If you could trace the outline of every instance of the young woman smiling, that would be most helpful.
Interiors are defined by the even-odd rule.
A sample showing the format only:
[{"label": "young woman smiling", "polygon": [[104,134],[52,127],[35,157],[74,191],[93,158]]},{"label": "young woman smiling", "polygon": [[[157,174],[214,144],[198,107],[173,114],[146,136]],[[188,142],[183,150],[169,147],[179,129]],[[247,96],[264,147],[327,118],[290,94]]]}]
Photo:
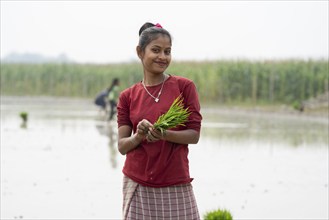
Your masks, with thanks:
[{"label": "young woman smiling", "polygon": [[[127,157],[122,171],[124,175],[123,186],[123,219],[200,219],[196,201],[191,183],[193,179],[189,173],[188,144],[197,144],[200,136],[201,122],[200,105],[195,84],[189,79],[165,73],[171,61],[171,55],[172,39],[170,33],[159,25],[146,22],[139,30],[139,42],[136,50],[143,67],[143,79],[139,82],[124,90],[120,95],[118,106],[118,132],[119,136],[118,145],[119,152]],[[168,130],[164,134],[153,128],[153,124],[159,116],[166,112],[172,103],[181,93],[184,99],[184,107],[189,109],[191,113],[185,125]]]}]

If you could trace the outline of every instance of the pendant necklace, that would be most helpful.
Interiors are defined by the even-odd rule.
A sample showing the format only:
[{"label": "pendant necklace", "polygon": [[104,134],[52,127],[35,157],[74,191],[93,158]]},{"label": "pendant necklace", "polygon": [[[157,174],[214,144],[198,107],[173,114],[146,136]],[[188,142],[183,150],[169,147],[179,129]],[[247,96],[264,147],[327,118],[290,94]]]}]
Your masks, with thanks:
[{"label": "pendant necklace", "polygon": [[163,86],[164,86],[165,78],[166,77],[164,74],[164,78],[162,83],[161,88],[157,96],[158,97],[153,96],[147,89],[144,83],[144,79],[142,80],[142,84],[145,90],[155,101],[155,102],[159,102],[160,99],[159,98],[162,92]]}]

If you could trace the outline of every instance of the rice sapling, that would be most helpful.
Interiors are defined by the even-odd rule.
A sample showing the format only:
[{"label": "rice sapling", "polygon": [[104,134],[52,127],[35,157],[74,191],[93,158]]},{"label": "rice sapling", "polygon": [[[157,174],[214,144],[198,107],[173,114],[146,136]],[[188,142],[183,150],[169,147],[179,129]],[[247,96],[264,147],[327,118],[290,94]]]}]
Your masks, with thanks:
[{"label": "rice sapling", "polygon": [[22,120],[21,126],[19,127],[23,128],[27,128],[28,113],[26,112],[22,112],[19,114]]},{"label": "rice sapling", "polygon": [[178,126],[185,126],[185,122],[187,122],[188,118],[191,113],[188,108],[184,108],[184,106],[182,94],[180,94],[173,102],[170,107],[168,111],[160,116],[154,124],[154,129],[156,129],[160,131],[162,135],[165,135],[166,130],[173,128],[175,128]]},{"label": "rice sapling", "polygon": [[21,119],[22,117],[23,122],[25,122],[26,123],[28,119],[28,113],[26,112],[21,112],[20,115]]}]

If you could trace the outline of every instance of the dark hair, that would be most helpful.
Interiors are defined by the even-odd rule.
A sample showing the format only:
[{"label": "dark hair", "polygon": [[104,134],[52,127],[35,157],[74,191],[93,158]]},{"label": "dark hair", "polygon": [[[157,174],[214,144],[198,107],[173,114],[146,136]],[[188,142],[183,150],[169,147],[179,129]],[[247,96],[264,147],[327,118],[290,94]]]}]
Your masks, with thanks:
[{"label": "dark hair", "polygon": [[148,22],[145,22],[147,23],[143,24],[139,30],[139,37],[143,31],[148,28],[156,26],[152,23]]},{"label": "dark hair", "polygon": [[119,78],[114,78],[112,81],[112,85],[120,83],[119,82]]},{"label": "dark hair", "polygon": [[119,82],[119,78],[115,78],[112,80],[112,84],[108,87],[107,91],[109,92],[112,91],[112,90],[114,86],[119,84],[120,80]]},{"label": "dark hair", "polygon": [[144,50],[149,43],[154,40],[161,34],[161,35],[165,35],[169,37],[171,44],[172,38],[170,34],[166,29],[158,27],[152,23],[148,22],[146,22],[146,23],[142,25],[139,31],[139,45],[142,51],[144,51]]}]

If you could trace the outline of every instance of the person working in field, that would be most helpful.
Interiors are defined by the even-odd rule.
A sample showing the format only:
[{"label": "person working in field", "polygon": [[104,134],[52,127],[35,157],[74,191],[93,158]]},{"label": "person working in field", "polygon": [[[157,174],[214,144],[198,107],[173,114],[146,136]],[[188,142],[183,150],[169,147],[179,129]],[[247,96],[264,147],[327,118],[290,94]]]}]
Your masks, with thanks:
[{"label": "person working in field", "polygon": [[109,87],[102,91],[98,94],[97,95],[94,100],[94,104],[98,106],[99,108],[99,114],[102,115],[106,116],[108,112],[107,109],[107,98],[111,88],[111,86],[109,86]]},{"label": "person working in field", "polygon": [[119,84],[120,82],[118,78],[114,78],[112,82],[112,84],[108,95],[109,107],[109,120],[112,120],[116,112],[118,98],[119,96]]},{"label": "person working in field", "polygon": [[[165,72],[171,61],[171,55],[172,39],[170,33],[159,25],[146,22],[139,30],[139,42],[137,48],[137,54],[143,66],[142,80],[121,92],[117,108],[118,136],[118,149],[121,154],[126,155],[125,163],[123,169],[123,219],[200,219],[196,201],[191,183],[193,179],[189,174],[188,148],[189,144],[196,144],[199,140],[202,117],[200,113],[200,105],[195,84],[189,79],[169,74]],[[182,96],[184,108],[188,108],[188,120],[181,126],[171,129],[155,129],[155,123],[160,115],[166,113],[176,99]]]},{"label": "person working in field", "polygon": [[95,104],[100,107],[100,114],[103,114],[108,120],[112,120],[114,115],[116,112],[116,108],[119,92],[119,84],[120,82],[118,78],[114,78],[112,81],[111,85],[107,88],[99,93],[96,97],[94,101]]}]

